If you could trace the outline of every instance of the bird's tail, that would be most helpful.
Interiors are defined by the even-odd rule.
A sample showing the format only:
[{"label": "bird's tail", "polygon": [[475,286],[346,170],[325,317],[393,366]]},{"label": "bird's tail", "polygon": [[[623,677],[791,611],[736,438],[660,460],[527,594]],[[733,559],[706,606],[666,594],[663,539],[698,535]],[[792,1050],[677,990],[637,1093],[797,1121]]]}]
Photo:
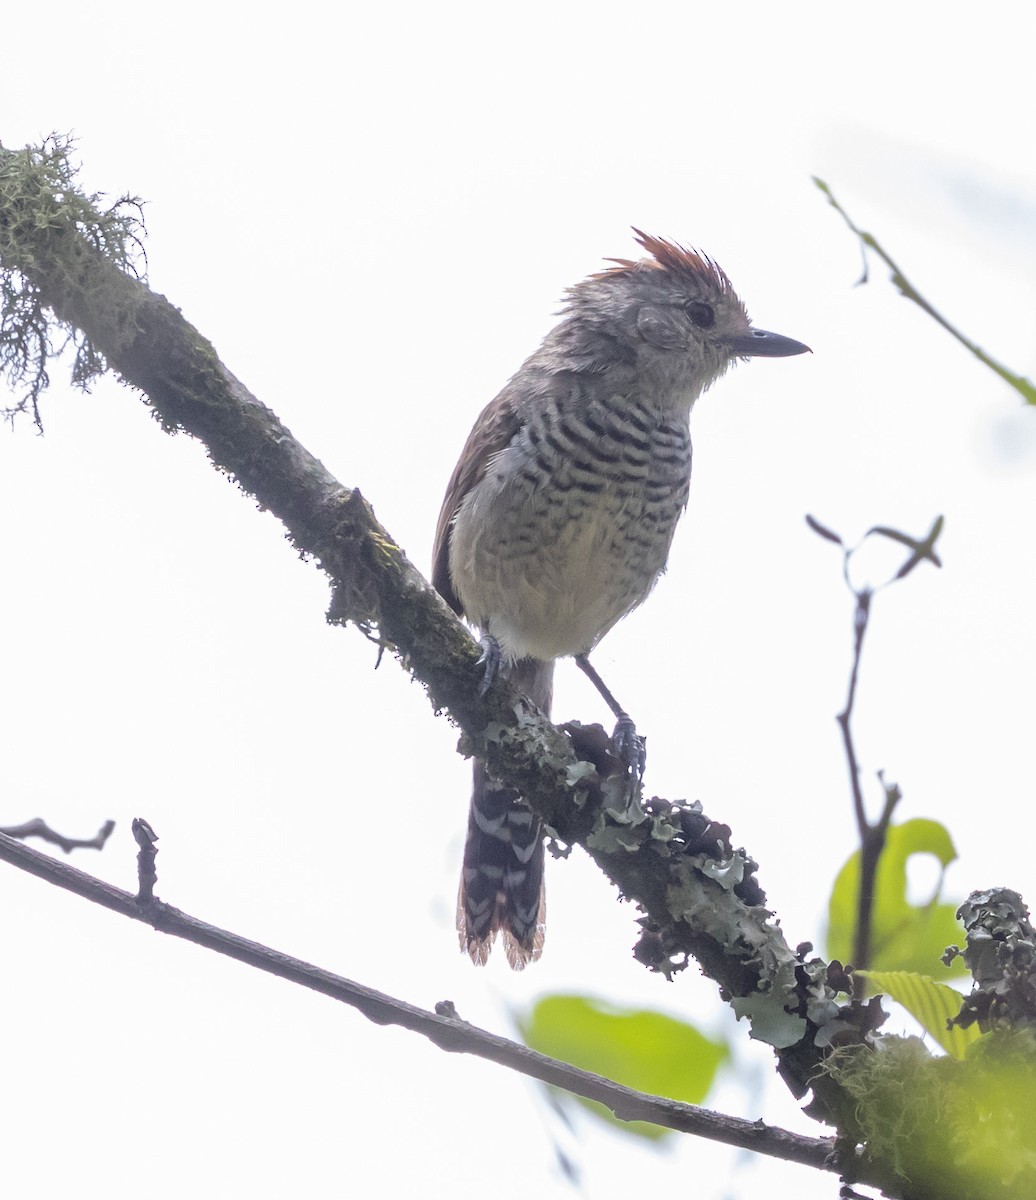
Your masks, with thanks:
[{"label": "bird's tail", "polygon": [[[523,802],[519,794],[491,779],[480,761],[474,761],[474,782],[458,903],[457,925],[461,946],[478,966],[487,962],[496,933],[501,931],[508,962],[517,971],[541,956],[545,930],[544,853],[542,822]],[[554,663],[533,659],[521,659],[512,667],[511,681],[546,714],[550,714]]]}]

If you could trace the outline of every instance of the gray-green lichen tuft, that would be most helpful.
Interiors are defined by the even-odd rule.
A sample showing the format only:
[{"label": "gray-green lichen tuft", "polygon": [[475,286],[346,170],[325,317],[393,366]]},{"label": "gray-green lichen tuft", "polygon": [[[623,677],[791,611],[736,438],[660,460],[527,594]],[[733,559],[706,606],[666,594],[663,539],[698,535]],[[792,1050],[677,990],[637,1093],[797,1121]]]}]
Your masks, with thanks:
[{"label": "gray-green lichen tuft", "polygon": [[823,1068],[852,1099],[857,1135],[865,1146],[867,1157],[894,1170],[907,1185],[896,1193],[906,1197],[937,1197],[941,1200],[969,1200],[995,1196],[999,1200],[1030,1200],[1036,1193],[1036,1123],[1031,1119],[1036,1101],[1036,1043],[1028,1030],[1021,1033],[992,1034],[976,1042],[963,1060],[932,1055],[918,1038],[880,1038],[871,1049],[856,1047],[833,1053]]},{"label": "gray-green lichen tuft", "polygon": [[71,382],[85,391],[108,367],[103,356],[79,329],[55,317],[29,275],[45,259],[52,274],[56,266],[70,291],[75,287],[75,263],[62,264],[53,248],[72,231],[121,270],[141,279],[147,262],[142,241],[145,233],[140,199],[125,195],[109,204],[102,193],[86,194],[77,187],[77,168],[71,160],[72,140],[53,134],[40,145],[13,151],[0,146],[0,374],[15,395],[14,402],[0,409],[6,420],[29,411],[38,429],[42,429],[39,399],[49,384],[49,365],[66,351],[72,352]]}]

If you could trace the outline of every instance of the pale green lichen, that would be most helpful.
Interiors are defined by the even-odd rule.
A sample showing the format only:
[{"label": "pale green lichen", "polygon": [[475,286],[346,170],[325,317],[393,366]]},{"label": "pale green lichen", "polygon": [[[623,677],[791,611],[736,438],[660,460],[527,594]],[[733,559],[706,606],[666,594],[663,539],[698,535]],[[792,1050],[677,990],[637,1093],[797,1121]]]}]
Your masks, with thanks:
[{"label": "pale green lichen", "polygon": [[748,1020],[750,1037],[780,1050],[797,1044],[804,1036],[807,1028],[805,1019],[787,1011],[787,1006],[795,1001],[794,991],[795,977],[794,963],[789,962],[781,965],[772,979],[768,988],[752,992],[745,996],[732,998],[731,1004],[736,1016]]},{"label": "pale green lichen", "polygon": [[742,856],[736,854],[730,859],[719,862],[704,855],[694,856],[697,869],[720,884],[724,891],[717,895],[693,880],[681,885],[669,885],[666,892],[667,907],[674,916],[725,947],[736,947],[739,957],[752,961],[759,980],[755,990],[731,1000],[736,1016],[749,1020],[751,1037],[780,1049],[796,1044],[806,1032],[806,1020],[787,1009],[797,1009],[796,979],[797,959],[782,939],[773,937],[774,930],[765,910],[727,903],[725,893],[737,885],[739,873],[734,860],[744,861]]},{"label": "pale green lichen", "polygon": [[74,286],[75,264],[69,262],[62,273],[59,262],[47,255],[56,235],[72,232],[123,271],[142,279],[147,262],[142,242],[145,232],[139,198],[126,195],[109,204],[103,194],[82,192],[77,185],[77,167],[71,162],[71,139],[52,135],[40,145],[13,151],[0,146],[0,374],[18,398],[0,411],[9,421],[22,412],[30,412],[38,429],[42,426],[38,400],[49,384],[49,365],[66,351],[72,351],[71,382],[85,391],[108,367],[102,354],[78,328],[53,316],[35,277],[44,259],[53,278],[56,266],[70,288]]}]

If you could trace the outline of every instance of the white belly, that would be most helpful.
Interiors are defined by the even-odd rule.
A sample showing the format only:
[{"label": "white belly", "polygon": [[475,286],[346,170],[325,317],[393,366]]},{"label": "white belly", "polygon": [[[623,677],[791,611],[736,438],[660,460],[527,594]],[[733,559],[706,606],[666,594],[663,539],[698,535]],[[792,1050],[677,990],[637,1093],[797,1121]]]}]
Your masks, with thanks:
[{"label": "white belly", "polygon": [[[676,519],[646,546],[629,536],[635,532],[640,506],[626,498],[604,496],[596,497],[582,512],[558,514],[551,521],[518,510],[503,517],[497,511],[490,525],[493,536],[472,534],[482,520],[476,506],[460,511],[451,546],[451,567],[454,585],[470,621],[497,639],[506,658],[530,657],[549,659],[588,652],[618,621],[647,596],[664,567]],[[527,540],[531,519],[539,535],[534,541]],[[472,548],[466,556],[456,552],[460,544]]]}]

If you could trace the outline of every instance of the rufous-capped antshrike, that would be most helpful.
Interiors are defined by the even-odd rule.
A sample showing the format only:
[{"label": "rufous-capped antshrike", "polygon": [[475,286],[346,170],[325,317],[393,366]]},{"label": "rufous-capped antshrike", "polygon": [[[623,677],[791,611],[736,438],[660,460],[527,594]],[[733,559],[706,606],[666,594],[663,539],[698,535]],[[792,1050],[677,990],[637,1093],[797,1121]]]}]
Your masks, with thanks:
[{"label": "rufous-capped antshrike", "polygon": [[[617,718],[616,748],[634,774],[643,770],[643,745],[632,722],[601,682],[586,656],[615,624],[645,599],[665,567],[675,527],[687,503],[691,466],[689,415],[694,401],[739,358],[793,356],[809,349],[797,341],[753,327],[725,272],[703,254],[634,229],[638,243],[651,256],[639,261],[621,260],[569,289],[561,321],[476,420],[447,489],[436,533],[433,580],[440,594],[478,629],[483,644],[487,688],[498,667],[509,672],[514,685],[549,715],[555,659],[572,655],[602,693]],[[516,792],[492,780],[477,761],[458,907],[460,944],[479,965],[487,960],[498,929],[511,967],[520,968],[540,956],[544,933],[542,825]]]}]

